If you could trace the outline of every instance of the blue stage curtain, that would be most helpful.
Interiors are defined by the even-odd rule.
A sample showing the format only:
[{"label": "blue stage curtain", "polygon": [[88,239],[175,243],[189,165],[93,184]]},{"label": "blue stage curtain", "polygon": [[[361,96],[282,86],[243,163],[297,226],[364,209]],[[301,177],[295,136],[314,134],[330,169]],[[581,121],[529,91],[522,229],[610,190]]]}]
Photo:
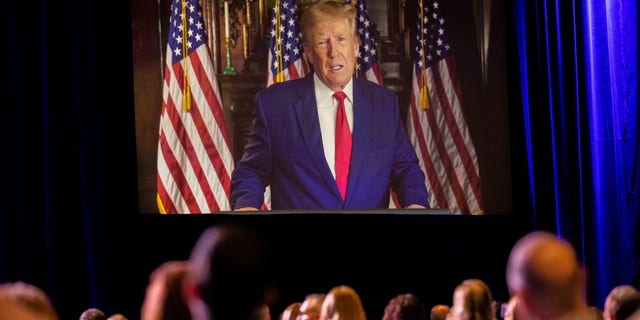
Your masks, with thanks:
[{"label": "blue stage curtain", "polygon": [[518,90],[522,108],[512,118],[521,129],[516,135],[522,144],[519,148],[526,157],[526,183],[518,182],[529,198],[530,208],[520,208],[526,210],[535,229],[550,230],[572,241],[579,251],[584,263],[588,267],[590,303],[602,308],[606,296],[613,287],[620,284],[639,284],[640,257],[638,212],[640,171],[639,160],[638,129],[637,0],[577,0],[535,1],[517,0],[513,7],[516,41]]},{"label": "blue stage curtain", "polygon": [[25,281],[39,286],[51,296],[62,318],[79,317],[82,311],[92,306],[118,311],[109,298],[116,279],[131,264],[118,252],[133,240],[128,237],[131,217],[137,215],[137,196],[134,121],[130,2],[121,4],[81,0],[59,1],[32,1],[6,0],[1,14],[4,61],[0,111],[0,282]]}]

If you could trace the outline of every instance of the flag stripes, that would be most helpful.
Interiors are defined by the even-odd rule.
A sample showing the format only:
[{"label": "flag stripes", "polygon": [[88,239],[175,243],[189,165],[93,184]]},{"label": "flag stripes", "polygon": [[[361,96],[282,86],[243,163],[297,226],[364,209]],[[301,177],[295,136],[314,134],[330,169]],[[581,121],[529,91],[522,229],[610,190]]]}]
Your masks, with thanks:
[{"label": "flag stripes", "polygon": [[[175,0],[172,4],[169,38],[167,46],[163,88],[163,102],[160,120],[157,166],[158,175],[157,184],[157,197],[159,212],[164,213],[207,213],[230,210],[229,202],[231,173],[234,167],[217,81],[204,34],[204,26],[199,5],[197,0]],[[184,107],[184,97],[190,97],[190,106]],[[188,52],[183,52],[183,48],[188,48]],[[182,1],[185,5],[183,15]],[[183,19],[186,14],[190,19]],[[184,96],[185,92],[191,96]]]},{"label": "flag stripes", "polygon": [[429,84],[430,109],[421,110],[419,101],[420,97],[421,77],[417,76],[414,69],[410,115],[408,126],[410,138],[415,147],[420,160],[420,164],[427,176],[427,186],[430,191],[430,206],[437,208],[449,208],[453,213],[481,214],[480,201],[481,197],[477,159],[467,128],[459,123],[465,123],[460,105],[459,88],[455,81],[455,68],[452,62],[452,57],[447,57],[433,67],[426,70]]},{"label": "flag stripes", "polygon": [[445,20],[440,13],[439,1],[420,0],[421,13],[417,25],[415,58],[413,67],[410,109],[408,113],[407,130],[426,176],[425,182],[429,191],[430,206],[436,208],[448,208],[453,214],[483,214],[479,170],[475,149],[467,127],[463,112],[461,99],[462,95],[453,57],[450,53],[450,47],[445,36]]}]

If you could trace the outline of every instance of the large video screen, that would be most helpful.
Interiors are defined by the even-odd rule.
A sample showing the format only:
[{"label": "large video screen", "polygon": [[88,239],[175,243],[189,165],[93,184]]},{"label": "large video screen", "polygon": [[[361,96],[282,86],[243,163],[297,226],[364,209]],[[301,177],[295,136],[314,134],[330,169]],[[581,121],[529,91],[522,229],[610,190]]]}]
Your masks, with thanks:
[{"label": "large video screen", "polygon": [[[462,170],[477,172],[476,178],[461,178],[459,185],[438,187],[426,180],[432,208],[451,209],[452,214],[460,214],[455,193],[462,192],[472,184],[478,185],[471,191],[477,199],[477,209],[462,214],[504,215],[512,212],[512,199],[507,82],[505,1],[476,1],[454,0],[437,2],[429,0],[416,1],[367,0],[362,2],[367,10],[371,35],[375,44],[375,55],[383,85],[397,94],[403,120],[408,131],[418,123],[411,120],[411,105],[415,104],[414,67],[418,57],[416,49],[420,42],[436,36],[444,41],[454,67],[441,84],[440,95],[450,96],[454,92],[457,98],[447,100],[454,107],[459,107],[459,114],[453,119],[457,137],[441,137],[423,132],[423,137],[412,137],[413,141],[423,140],[421,165],[426,168],[425,162],[433,161],[436,172],[427,176],[438,176],[442,180],[452,180],[462,165],[452,156],[447,166],[438,165],[441,157],[432,152],[439,147],[434,141],[440,139],[440,152],[460,153],[456,140],[463,140],[473,149],[464,156],[476,166]],[[256,92],[268,86],[267,79],[274,1],[266,0],[244,1],[228,1],[225,15],[225,2],[216,0],[201,0],[200,5],[202,10],[203,28],[216,77],[232,159],[227,161],[234,164],[241,158],[251,127],[251,116]],[[170,37],[171,1],[133,0],[132,5],[132,19],[139,201],[140,213],[158,213],[158,161],[160,125],[164,91],[168,85],[164,80],[167,47]],[[310,1],[300,0],[297,5],[302,8]],[[436,89],[429,87],[430,95],[439,94]],[[430,8],[421,15],[420,5]],[[440,123],[450,121],[443,118],[433,120]],[[429,20],[440,25],[419,23]],[[235,72],[227,73],[231,65]],[[420,30],[426,33],[421,39]]]}]

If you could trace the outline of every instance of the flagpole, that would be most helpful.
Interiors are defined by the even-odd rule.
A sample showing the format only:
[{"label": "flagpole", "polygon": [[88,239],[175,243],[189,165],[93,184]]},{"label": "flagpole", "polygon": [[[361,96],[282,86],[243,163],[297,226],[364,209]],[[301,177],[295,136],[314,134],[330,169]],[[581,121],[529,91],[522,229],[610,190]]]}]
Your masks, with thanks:
[{"label": "flagpole", "polygon": [[421,77],[420,98],[420,104],[421,110],[426,110],[430,108],[426,71],[425,48],[426,38],[425,40],[424,13],[424,7],[423,0],[420,0],[419,4],[420,8],[420,37],[421,59],[422,67],[420,77]]},{"label": "flagpole", "polygon": [[276,0],[274,16],[276,20],[275,33],[276,38],[275,43],[275,53],[278,65],[277,70],[276,78],[275,82],[284,82],[284,74],[282,56],[282,39],[280,31],[281,31],[280,18],[280,0]]},{"label": "flagpole", "polygon": [[189,71],[189,55],[187,43],[188,36],[187,33],[187,23],[186,0],[182,0],[181,5],[182,15],[182,20],[181,22],[183,27],[182,30],[182,34],[183,42],[182,40],[183,63],[183,111],[188,113],[191,109],[191,95],[189,79],[188,75]]},{"label": "flagpole", "polygon": [[228,3],[226,0],[224,3],[225,32],[225,39],[226,61],[227,66],[223,73],[223,74],[228,75],[233,75],[237,74],[236,70],[231,62],[230,41],[229,20]]},{"label": "flagpole", "polygon": [[[355,71],[355,77],[358,77],[359,76],[358,71],[360,66],[359,65],[357,61],[357,60],[356,58],[356,63],[354,73]],[[351,0],[351,6],[356,6],[356,0]],[[357,8],[356,9],[357,11]]]}]

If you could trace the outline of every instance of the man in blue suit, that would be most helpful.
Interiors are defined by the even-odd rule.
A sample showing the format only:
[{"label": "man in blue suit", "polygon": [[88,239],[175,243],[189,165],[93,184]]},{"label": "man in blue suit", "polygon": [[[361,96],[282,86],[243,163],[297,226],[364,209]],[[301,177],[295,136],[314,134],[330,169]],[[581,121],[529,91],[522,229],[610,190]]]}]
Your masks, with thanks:
[{"label": "man in blue suit", "polygon": [[[352,6],[320,1],[312,4],[303,12],[302,25],[305,53],[315,72],[304,78],[275,84],[257,94],[252,130],[243,155],[232,175],[231,205],[234,210],[258,210],[264,202],[265,186],[271,187],[271,209],[366,209],[389,208],[389,188],[393,189],[404,208],[425,208],[429,206],[424,174],[419,166],[417,157],[404,129],[396,95],[391,91],[370,81],[354,78],[353,74],[359,47],[359,38],[355,26],[356,9]],[[337,101],[332,94],[339,91],[345,92],[344,108],[352,135],[352,147],[346,192],[343,197],[336,183],[335,155],[336,145],[335,137]]]}]

